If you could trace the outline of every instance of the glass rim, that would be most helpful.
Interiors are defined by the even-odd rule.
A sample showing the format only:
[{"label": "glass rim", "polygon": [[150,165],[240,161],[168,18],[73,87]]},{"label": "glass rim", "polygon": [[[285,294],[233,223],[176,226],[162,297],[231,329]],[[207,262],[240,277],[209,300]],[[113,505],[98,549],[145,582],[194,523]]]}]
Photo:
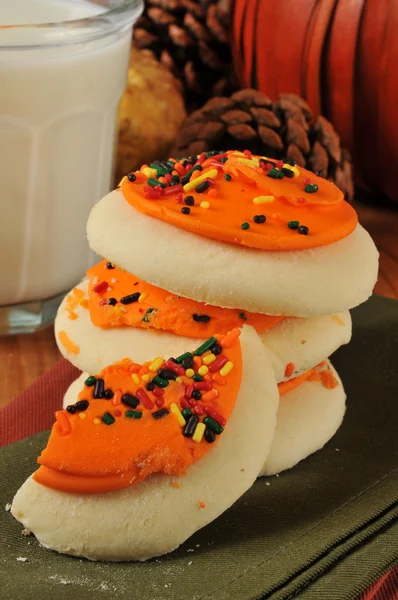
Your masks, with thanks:
[{"label": "glass rim", "polygon": [[[96,15],[88,16],[83,18],[42,23],[7,25],[0,25],[0,51],[5,50],[12,51],[63,46],[92,41],[130,27],[140,15],[143,9],[143,0],[120,0],[120,5],[113,8],[108,8]],[[14,32],[29,31],[38,31],[42,34],[37,42],[10,44],[10,38]],[[64,30],[74,33],[67,39],[60,39]],[[60,34],[57,39],[52,38],[54,33]],[[9,40],[2,40],[6,36]]]}]

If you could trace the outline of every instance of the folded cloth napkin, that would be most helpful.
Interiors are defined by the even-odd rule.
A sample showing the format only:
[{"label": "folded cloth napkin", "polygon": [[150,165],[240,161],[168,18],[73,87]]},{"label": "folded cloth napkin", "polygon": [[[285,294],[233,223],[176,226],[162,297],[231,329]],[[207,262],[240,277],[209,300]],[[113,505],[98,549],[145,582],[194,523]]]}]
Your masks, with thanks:
[{"label": "folded cloth napkin", "polygon": [[[291,470],[278,476],[260,480],[228,511],[213,523],[197,533],[172,555],[143,563],[106,564],[83,561],[43,550],[34,538],[21,536],[21,527],[5,510],[0,510],[0,587],[7,598],[23,598],[29,588],[43,600],[56,598],[88,600],[102,592],[121,600],[132,598],[166,600],[288,599],[292,598],[340,600],[393,600],[398,596],[398,531],[398,439],[396,426],[398,415],[398,302],[375,297],[370,302],[353,311],[354,333],[353,342],[338,352],[333,362],[343,378],[348,396],[348,411],[343,425],[335,437],[325,448]],[[0,506],[6,507],[23,481],[35,467],[37,456],[46,441],[47,433],[35,434],[49,428],[53,421],[53,412],[61,406],[63,392],[79,372],[65,361],[61,362],[0,412],[0,480]]]}]

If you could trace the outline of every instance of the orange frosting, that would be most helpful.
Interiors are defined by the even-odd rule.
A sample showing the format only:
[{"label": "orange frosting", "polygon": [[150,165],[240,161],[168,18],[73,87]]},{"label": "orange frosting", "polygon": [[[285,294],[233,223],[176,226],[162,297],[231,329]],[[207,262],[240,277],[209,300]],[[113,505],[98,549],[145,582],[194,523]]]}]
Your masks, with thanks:
[{"label": "orange frosting", "polygon": [[[197,415],[200,424],[209,416],[220,417],[222,427],[228,427],[228,420],[233,410],[240,385],[242,369],[240,344],[237,330],[218,340],[223,350],[216,358],[223,356],[228,359],[228,369],[219,369],[209,369],[202,382],[196,382],[191,378],[192,373],[179,375],[176,381],[170,380],[166,388],[155,387],[155,391],[146,390],[146,383],[157,375],[159,368],[168,368],[160,358],[141,366],[127,359],[104,369],[96,379],[103,379],[105,390],[113,390],[113,399],[94,399],[96,386],[85,385],[76,400],[86,400],[89,404],[81,409],[78,404],[73,405],[74,414],[66,410],[58,411],[47,445],[38,460],[40,467],[33,476],[36,481],[51,488],[71,493],[96,493],[129,487],[138,483],[155,472],[176,476],[184,474],[191,464],[202,458],[215,444],[222,433],[211,444],[206,440],[193,437],[184,437],[183,433],[185,425],[181,422],[183,406],[190,402],[190,410]],[[197,400],[190,397],[189,387],[203,383],[209,388],[201,391],[202,397]],[[201,356],[195,356],[194,372],[209,360],[204,357],[211,355],[209,349]],[[123,398],[126,393],[140,399],[140,403],[134,408],[125,404]],[[141,413],[141,418],[129,418],[129,411]],[[155,419],[157,411],[166,409],[166,415]],[[144,391],[146,399],[141,398]],[[201,427],[203,435],[204,423]]]},{"label": "orange frosting", "polygon": [[[229,151],[221,156],[228,159],[224,164],[217,158],[198,158],[203,162],[201,171],[195,171],[192,180],[172,191],[166,178],[157,174],[156,169],[143,166],[132,183],[126,176],[121,183],[122,192],[127,201],[140,212],[162,220],[196,234],[221,241],[263,250],[297,250],[318,247],[338,241],[351,234],[357,224],[357,213],[344,199],[342,192],[332,183],[305,169],[277,162],[276,172],[281,173],[281,168],[289,169],[294,177],[272,178],[258,156],[251,157],[239,152]],[[185,166],[174,161],[174,175],[182,177],[193,165]],[[211,186],[202,193],[196,191],[197,183],[202,183],[206,177],[211,179]],[[287,226],[292,220],[309,229],[307,235]],[[254,223],[254,215],[266,215],[266,223]],[[309,184],[315,184],[318,188],[313,194],[303,189]],[[186,207],[183,200],[188,196],[193,196],[194,205]],[[159,183],[166,187],[148,185],[148,181],[153,184]],[[189,209],[190,214],[183,214],[182,208]],[[248,224],[250,228],[242,229],[241,224]]]},{"label": "orange frosting", "polygon": [[296,377],[278,384],[279,395],[281,396],[295,389],[306,381],[314,382],[315,381],[320,381],[323,387],[327,389],[335,389],[339,384],[327,361],[323,361],[314,368]]},{"label": "orange frosting", "polygon": [[[247,324],[252,326],[261,334],[281,321],[283,317],[266,315],[233,309],[225,309],[181,297],[149,284],[119,268],[107,268],[108,261],[103,260],[87,272],[89,283],[89,310],[92,323],[99,327],[114,327],[129,326],[147,329],[164,330],[179,335],[196,338],[208,338],[217,332],[223,334],[236,327]],[[120,299],[128,295],[140,293],[137,302],[124,305],[120,303]],[[103,302],[111,298],[116,298],[118,304],[113,305]],[[99,291],[103,287],[105,291],[95,292],[95,288],[104,281],[108,286],[100,286]]]}]

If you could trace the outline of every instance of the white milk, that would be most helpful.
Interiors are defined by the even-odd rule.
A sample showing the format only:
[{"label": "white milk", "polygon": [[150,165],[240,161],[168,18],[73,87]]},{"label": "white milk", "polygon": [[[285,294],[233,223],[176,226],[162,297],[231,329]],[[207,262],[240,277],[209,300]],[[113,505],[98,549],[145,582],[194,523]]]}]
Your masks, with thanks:
[{"label": "white milk", "polygon": [[[85,232],[87,218],[92,205],[110,190],[117,106],[125,87],[131,37],[131,26],[101,38],[97,35],[86,41],[92,30],[87,27],[87,36],[78,44],[68,44],[68,33],[63,29],[61,46],[58,31],[54,27],[55,46],[36,48],[41,34],[38,28],[22,29],[0,28],[0,258],[1,269],[0,306],[55,296],[73,286],[92,263]],[[0,25],[49,22],[83,18],[97,14],[104,9],[83,0],[0,0]],[[31,48],[15,48],[29,41]]]}]

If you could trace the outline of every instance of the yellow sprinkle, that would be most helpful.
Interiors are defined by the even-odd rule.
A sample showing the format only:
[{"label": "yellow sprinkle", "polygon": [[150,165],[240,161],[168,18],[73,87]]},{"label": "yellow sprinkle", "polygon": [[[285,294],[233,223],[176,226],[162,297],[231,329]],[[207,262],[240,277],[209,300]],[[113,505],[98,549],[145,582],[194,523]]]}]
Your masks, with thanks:
[{"label": "yellow sprinkle", "polygon": [[200,203],[200,207],[206,209],[208,209],[210,207],[210,203],[207,201],[203,201]]},{"label": "yellow sprinkle", "polygon": [[142,381],[147,382],[149,381],[151,377],[149,373],[145,373],[147,374],[142,375]]},{"label": "yellow sprinkle", "polygon": [[201,443],[206,427],[205,423],[199,422],[196,426],[193,436],[192,435],[192,440],[197,443]]},{"label": "yellow sprinkle", "polygon": [[182,378],[179,376],[177,376],[175,381],[179,383],[182,383]]},{"label": "yellow sprinkle", "polygon": [[175,415],[176,415],[178,422],[181,427],[185,426],[186,422],[186,421],[181,412],[177,404],[173,403],[171,404],[170,405],[170,411]]},{"label": "yellow sprinkle", "polygon": [[114,313],[117,318],[119,318],[122,312],[122,311],[120,306],[117,305],[113,307],[114,309]]},{"label": "yellow sprinkle", "polygon": [[147,167],[143,169],[142,172],[147,178],[157,178],[157,170],[149,167]]},{"label": "yellow sprinkle", "polygon": [[149,293],[145,292],[143,293],[139,296],[138,301],[140,303],[144,301],[148,296],[148,294]]},{"label": "yellow sprinkle", "polygon": [[96,425],[100,425],[101,423],[101,419],[97,417],[93,419],[93,424]]},{"label": "yellow sprinkle", "polygon": [[88,299],[84,297],[80,300],[79,304],[84,308],[88,308]]},{"label": "yellow sprinkle", "polygon": [[131,378],[133,382],[137,385],[140,383],[140,378],[137,373],[135,373],[131,375]]},{"label": "yellow sprinkle", "polygon": [[87,416],[88,415],[84,412],[80,412],[79,415],[79,416],[81,420],[85,420]]},{"label": "yellow sprinkle", "polygon": [[193,369],[190,368],[185,371],[185,375],[190,378],[192,378],[195,373]]},{"label": "yellow sprinkle", "polygon": [[202,376],[206,375],[209,371],[208,367],[204,365],[203,365],[198,369],[198,373]]},{"label": "yellow sprinkle", "polygon": [[164,359],[162,357],[158,357],[150,364],[149,369],[149,371],[153,372],[157,372],[163,364],[164,363]]},{"label": "yellow sprinkle", "polygon": [[184,191],[187,192],[192,190],[207,178],[213,178],[217,177],[218,172],[217,169],[212,169],[197,177],[197,178],[190,181],[183,187]]},{"label": "yellow sprinkle", "polygon": [[222,368],[220,371],[220,375],[223,377],[227,375],[232,371],[234,364],[230,361],[228,361]]},{"label": "yellow sprinkle", "polygon": [[253,198],[253,203],[256,204],[264,204],[273,202],[275,199],[275,197],[271,195],[267,196],[261,196]]},{"label": "yellow sprinkle", "polygon": [[209,365],[215,361],[216,360],[216,356],[212,353],[209,354],[202,357],[202,360],[205,365]]},{"label": "yellow sprinkle", "polygon": [[239,158],[236,160],[241,163],[252,167],[254,166],[258,167],[260,165],[259,160],[259,159],[254,158],[250,159],[246,158]]}]

